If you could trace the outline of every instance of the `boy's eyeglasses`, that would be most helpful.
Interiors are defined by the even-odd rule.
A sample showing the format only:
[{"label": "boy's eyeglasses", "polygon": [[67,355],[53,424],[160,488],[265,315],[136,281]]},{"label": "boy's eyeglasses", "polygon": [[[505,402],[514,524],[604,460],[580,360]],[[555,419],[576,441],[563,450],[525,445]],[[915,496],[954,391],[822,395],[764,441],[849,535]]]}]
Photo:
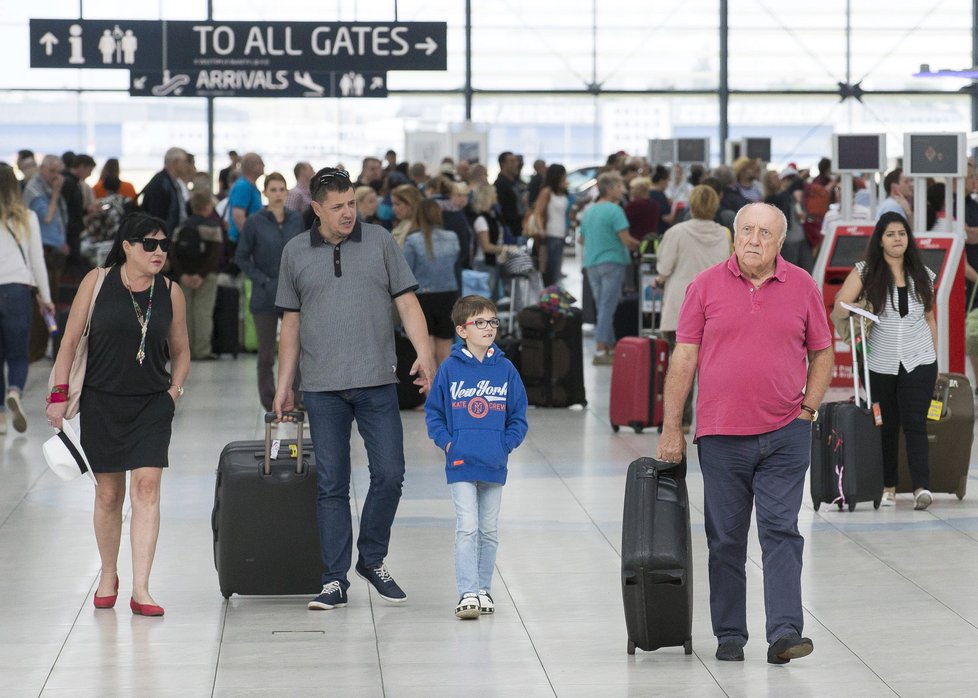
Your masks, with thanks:
[{"label": "boy's eyeglasses", "polygon": [[348,181],[350,180],[350,175],[348,171],[341,169],[331,169],[319,176],[318,181],[319,185],[326,185],[336,179],[344,179]]},{"label": "boy's eyeglasses", "polygon": [[133,244],[141,243],[144,251],[151,253],[155,251],[159,247],[164,253],[168,252],[171,243],[170,239],[165,238],[161,239],[157,238],[146,237],[144,238],[130,238],[129,242]]},{"label": "boy's eyeglasses", "polygon": [[500,327],[500,320],[497,318],[493,318],[488,320],[484,319],[478,319],[464,323],[460,326],[464,327],[470,325],[475,325],[477,329],[485,329],[489,326],[496,328]]}]

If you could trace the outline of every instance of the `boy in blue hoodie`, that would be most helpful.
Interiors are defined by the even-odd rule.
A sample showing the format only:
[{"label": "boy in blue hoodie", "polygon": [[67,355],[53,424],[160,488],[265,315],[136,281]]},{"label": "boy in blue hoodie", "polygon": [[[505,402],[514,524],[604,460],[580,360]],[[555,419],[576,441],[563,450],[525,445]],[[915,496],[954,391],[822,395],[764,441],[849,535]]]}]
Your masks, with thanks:
[{"label": "boy in blue hoodie", "polygon": [[458,619],[473,619],[495,612],[490,590],[498,543],[497,523],[503,485],[506,481],[508,454],[522,442],[527,432],[525,388],[516,369],[494,342],[499,322],[494,304],[483,296],[469,295],[458,300],[451,311],[456,333],[465,342],[454,346],[451,354],[440,366],[426,402],[426,419],[429,437],[446,453],[446,471],[456,513],[455,560],[457,585],[460,599],[454,613]]}]

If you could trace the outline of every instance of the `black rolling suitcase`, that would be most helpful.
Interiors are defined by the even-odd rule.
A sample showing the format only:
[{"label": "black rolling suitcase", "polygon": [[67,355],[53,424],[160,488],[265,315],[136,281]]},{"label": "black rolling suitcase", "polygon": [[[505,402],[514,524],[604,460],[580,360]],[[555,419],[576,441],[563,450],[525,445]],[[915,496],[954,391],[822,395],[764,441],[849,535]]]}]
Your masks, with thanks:
[{"label": "black rolling suitcase", "polygon": [[[871,395],[868,378],[868,366],[863,361],[866,389],[866,408],[859,405],[859,375],[855,349],[853,346],[853,363],[854,401],[824,403],[819,408],[819,416],[813,425],[811,454],[810,487],[814,509],[818,511],[822,503],[835,504],[840,510],[846,507],[851,511],[855,510],[857,502],[872,501],[875,508],[879,508],[883,489],[883,466],[881,434],[873,416]],[[863,342],[864,360],[866,348]],[[850,336],[854,336],[851,326]]]},{"label": "black rolling suitcase", "polygon": [[639,297],[638,293],[628,293],[621,298],[616,308],[613,320],[613,327],[616,340],[626,337],[635,337],[640,335],[639,316]]},{"label": "black rolling suitcase", "polygon": [[[927,419],[928,444],[929,488],[932,492],[955,494],[959,500],[966,495],[975,421],[974,394],[969,380],[964,374],[940,373],[937,379],[933,399],[942,403],[939,419]],[[898,463],[899,476],[897,492],[913,492],[907,461],[904,436],[901,430]]]},{"label": "black rolling suitcase", "polygon": [[583,366],[583,344],[581,310],[573,307],[566,313],[556,315],[538,306],[530,306],[519,312],[518,320],[521,334],[519,370],[526,389],[529,404],[546,407],[563,407],[575,404],[586,406]]},{"label": "black rolling suitcase", "polygon": [[232,354],[236,359],[241,346],[240,290],[236,287],[218,285],[213,317],[212,352],[216,354]]},{"label": "black rolling suitcase", "polygon": [[663,647],[682,646],[686,655],[692,654],[692,553],[688,493],[686,485],[686,462],[668,463],[650,458],[639,458],[631,463],[628,469],[625,491],[622,529],[622,590],[628,642],[627,654],[634,654],[636,647],[648,652]]},{"label": "black rolling suitcase", "polygon": [[302,434],[303,412],[291,412],[297,420],[297,440],[280,440],[278,457],[272,458],[270,452],[274,446],[270,431],[273,412],[265,415],[265,441],[241,441],[229,443],[222,452],[217,471],[212,522],[215,561],[221,593],[227,599],[233,594],[262,595],[315,594],[321,590],[322,564],[316,513],[317,483],[314,455],[304,452]]}]

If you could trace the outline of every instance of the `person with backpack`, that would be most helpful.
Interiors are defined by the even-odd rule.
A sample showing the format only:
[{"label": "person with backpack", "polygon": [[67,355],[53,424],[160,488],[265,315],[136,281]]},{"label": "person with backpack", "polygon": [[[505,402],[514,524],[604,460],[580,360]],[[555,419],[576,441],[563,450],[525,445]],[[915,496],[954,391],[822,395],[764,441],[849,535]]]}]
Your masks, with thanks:
[{"label": "person with backpack", "polygon": [[212,218],[214,208],[212,195],[207,191],[195,191],[190,198],[191,214],[174,233],[173,252],[170,257],[172,275],[179,283],[184,293],[186,304],[186,319],[192,360],[211,360],[216,358],[212,351],[213,316],[217,295],[217,274],[223,255],[222,229]]}]

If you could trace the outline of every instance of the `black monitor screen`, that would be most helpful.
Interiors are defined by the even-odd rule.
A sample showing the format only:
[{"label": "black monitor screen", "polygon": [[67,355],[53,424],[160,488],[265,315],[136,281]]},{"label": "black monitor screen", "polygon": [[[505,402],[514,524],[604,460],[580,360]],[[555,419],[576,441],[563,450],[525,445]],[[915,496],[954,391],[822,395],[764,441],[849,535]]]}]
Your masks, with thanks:
[{"label": "black monitor screen", "polygon": [[677,161],[684,163],[706,163],[708,159],[707,152],[707,142],[705,139],[693,138],[679,138],[677,141]]},{"label": "black monitor screen", "polygon": [[743,154],[752,159],[759,159],[764,162],[771,162],[771,138],[745,138],[745,152]]},{"label": "black monitor screen", "polygon": [[866,247],[869,237],[857,236],[838,236],[832,251],[832,255],[827,266],[837,268],[849,268],[854,267],[857,262],[864,259]]},{"label": "black monitor screen", "polygon": [[931,175],[954,175],[958,173],[958,157],[959,137],[954,134],[910,134],[910,161],[908,169],[912,174]]},{"label": "black monitor screen", "polygon": [[838,156],[837,169],[841,171],[853,170],[871,172],[885,169],[885,164],[880,161],[880,152],[879,135],[838,135]]},{"label": "black monitor screen", "polygon": [[[942,249],[920,249],[919,252],[924,265],[940,277],[942,267],[946,254],[946,250]],[[939,278],[934,281],[941,281]]]}]

